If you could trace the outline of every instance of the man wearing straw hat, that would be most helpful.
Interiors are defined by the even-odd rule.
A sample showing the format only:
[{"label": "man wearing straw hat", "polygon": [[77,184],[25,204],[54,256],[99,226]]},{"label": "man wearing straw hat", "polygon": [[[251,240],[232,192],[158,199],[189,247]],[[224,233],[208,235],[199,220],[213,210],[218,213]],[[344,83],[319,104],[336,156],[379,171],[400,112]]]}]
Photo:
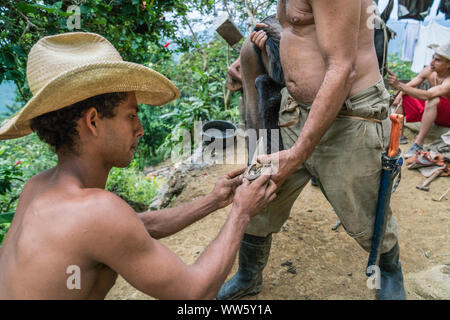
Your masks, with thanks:
[{"label": "man wearing straw hat", "polygon": [[[42,38],[33,47],[28,55],[27,78],[33,96],[23,109],[0,128],[0,139],[18,138],[35,131],[41,139],[53,147],[58,157],[58,165],[29,179],[22,192],[15,216],[0,252],[0,299],[103,299],[119,274],[136,288],[154,297],[172,299],[213,298],[229,273],[245,229],[251,218],[275,197],[275,186],[265,174],[251,184],[239,177],[243,170],[234,171],[219,180],[211,194],[181,207],[138,214],[118,197],[104,190],[109,171],[113,166],[124,167],[131,161],[139,138],[143,135],[143,128],[137,116],[138,104],[163,105],[178,97],[178,90],[167,78],[147,67],[123,61],[116,49],[102,36],[91,33],[68,33]],[[185,265],[182,260],[155,239],[173,234],[219,208],[225,207],[233,201],[233,206],[226,222],[217,237],[191,267]]]},{"label": "man wearing straw hat", "polygon": [[[393,72],[389,72],[388,81],[391,86],[401,91],[395,100],[393,104],[398,108],[398,112],[404,114],[407,122],[421,122],[419,133],[414,143],[405,155],[407,157],[412,157],[416,151],[423,150],[423,146],[424,140],[430,130],[433,123],[438,125],[450,127],[450,40],[447,43],[441,46],[435,44],[428,47],[435,52],[429,66],[425,67],[416,77],[406,84],[400,82]],[[416,88],[425,80],[429,81],[431,88],[427,90],[423,90]]]}]

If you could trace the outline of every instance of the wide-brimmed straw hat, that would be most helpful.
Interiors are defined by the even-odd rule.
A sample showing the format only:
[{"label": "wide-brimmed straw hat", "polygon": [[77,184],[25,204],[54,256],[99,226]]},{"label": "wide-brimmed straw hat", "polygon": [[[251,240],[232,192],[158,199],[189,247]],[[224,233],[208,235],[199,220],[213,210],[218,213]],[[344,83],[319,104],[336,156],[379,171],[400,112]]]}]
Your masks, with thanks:
[{"label": "wide-brimmed straw hat", "polygon": [[450,41],[442,45],[434,44],[432,44],[428,45],[428,48],[432,49],[434,52],[450,60]]},{"label": "wide-brimmed straw hat", "polygon": [[30,120],[45,113],[57,110],[97,95],[114,92],[135,92],[137,102],[155,106],[163,105],[179,97],[179,92],[172,82],[158,72],[139,64],[124,61],[112,44],[102,36],[92,33],[74,32],[41,38],[33,47],[28,55],[27,70],[27,80],[33,96],[19,112],[0,127],[0,140],[17,138],[31,133]]}]

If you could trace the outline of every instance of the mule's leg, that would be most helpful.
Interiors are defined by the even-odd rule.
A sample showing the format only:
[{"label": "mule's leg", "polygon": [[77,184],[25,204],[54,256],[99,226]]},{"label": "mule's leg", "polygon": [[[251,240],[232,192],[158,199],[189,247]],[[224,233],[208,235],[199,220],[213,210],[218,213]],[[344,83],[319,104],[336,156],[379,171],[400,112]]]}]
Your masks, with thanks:
[{"label": "mule's leg", "polygon": [[[246,39],[241,49],[240,57],[241,61],[241,74],[243,86],[243,91],[245,110],[245,118],[246,122],[245,126],[246,130],[256,130],[256,140],[258,137],[258,132],[261,127],[262,129],[257,103],[257,92],[255,86],[255,81],[258,76],[265,73],[265,71],[259,63],[258,56],[250,39]],[[247,139],[248,156],[249,162],[253,157],[256,148],[256,141],[250,141],[253,139]]]}]

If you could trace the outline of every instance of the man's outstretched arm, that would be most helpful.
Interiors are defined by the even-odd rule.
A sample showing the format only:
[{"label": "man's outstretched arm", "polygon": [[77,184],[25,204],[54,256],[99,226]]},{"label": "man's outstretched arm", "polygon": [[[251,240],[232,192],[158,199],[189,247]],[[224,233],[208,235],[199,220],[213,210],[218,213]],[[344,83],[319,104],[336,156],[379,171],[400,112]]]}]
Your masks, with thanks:
[{"label": "man's outstretched arm", "polygon": [[[422,70],[419,74],[408,82],[407,85],[414,88],[419,86],[424,81],[425,81],[431,72],[428,66],[426,68]],[[397,107],[398,106],[402,104],[403,94],[404,96],[404,91],[401,91],[396,98],[393,103],[393,106]],[[389,81],[389,75],[388,77],[388,83]],[[391,73],[389,69],[388,71],[390,73]]]},{"label": "man's outstretched arm", "polygon": [[408,84],[401,83],[398,79],[396,75],[392,72],[388,70],[389,74],[388,81],[391,86],[402,90],[402,93],[406,94],[414,98],[426,101],[438,97],[444,96],[450,92],[450,80],[445,80],[441,85],[435,86],[427,90],[422,90],[414,87]]},{"label": "man's outstretched arm", "polygon": [[89,259],[98,263],[103,263],[115,271],[138,290],[159,299],[213,299],[229,273],[235,259],[243,233],[251,218],[259,212],[271,201],[276,197],[275,191],[276,186],[267,175],[259,178],[250,184],[246,180],[237,190],[231,213],[215,240],[208,246],[194,264],[190,266],[186,265],[178,256],[149,235],[142,223],[131,208],[122,200],[113,194],[105,192],[100,204],[101,209],[93,215],[93,222],[89,227],[89,231],[83,239],[86,247],[84,251]]},{"label": "man's outstretched arm", "polygon": [[141,220],[149,233],[153,238],[158,239],[171,235],[183,229],[189,225],[201,219],[211,213],[230,204],[232,201],[235,190],[242,182],[241,174],[245,171],[246,168],[241,168],[231,172],[220,179],[211,193],[201,198],[178,207],[165,209],[156,211],[150,211],[139,214]]}]

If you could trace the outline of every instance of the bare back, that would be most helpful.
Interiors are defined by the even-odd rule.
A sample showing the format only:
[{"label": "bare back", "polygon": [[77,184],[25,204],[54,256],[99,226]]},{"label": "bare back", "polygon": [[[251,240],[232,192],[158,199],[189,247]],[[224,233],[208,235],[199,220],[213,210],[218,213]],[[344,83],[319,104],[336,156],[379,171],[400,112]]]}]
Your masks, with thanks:
[{"label": "bare back", "polygon": [[[320,50],[315,23],[314,13],[308,0],[279,0],[278,5],[278,17],[283,29],[280,47],[280,53],[287,87],[291,95],[299,102],[310,103],[314,100],[323,82],[326,70],[326,66]],[[369,0],[362,0],[356,63],[356,75],[350,91],[350,97],[378,82],[380,77],[374,43],[374,31],[368,27],[368,22],[372,21],[370,6],[373,2]],[[345,43],[336,43],[336,46],[345,46]],[[328,28],[334,28],[332,20]]]},{"label": "bare back", "polygon": [[[63,185],[56,183],[52,180],[52,175],[55,169],[51,169],[32,178],[23,189],[15,216],[0,253],[0,299],[103,299],[114,283],[117,276],[110,268],[87,257],[85,253],[88,240],[83,236],[89,232],[93,214],[92,209],[95,205],[95,189],[81,189],[69,184]],[[69,278],[76,273],[69,266],[80,267],[80,289],[73,286],[74,282]]]}]

